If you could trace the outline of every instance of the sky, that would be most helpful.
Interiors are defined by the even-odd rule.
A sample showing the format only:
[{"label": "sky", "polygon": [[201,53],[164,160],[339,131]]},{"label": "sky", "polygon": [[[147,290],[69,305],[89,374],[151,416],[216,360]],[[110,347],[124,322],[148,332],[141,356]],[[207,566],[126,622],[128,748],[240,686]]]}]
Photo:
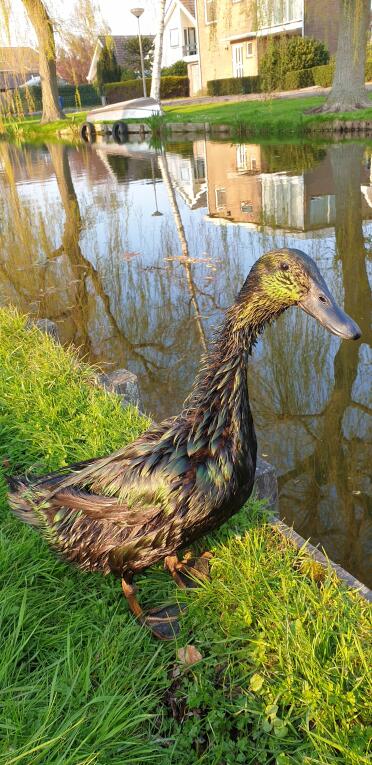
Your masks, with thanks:
[{"label": "sky", "polygon": [[[157,3],[153,0],[106,0],[96,0],[96,4],[100,11],[102,17],[109,25],[113,34],[135,34],[137,30],[137,20],[130,12],[131,7],[141,7],[145,9],[141,19],[141,31],[145,34],[153,34],[155,28]],[[35,45],[35,37],[25,14],[21,0],[11,0],[11,10],[12,16],[10,45]],[[47,6],[53,16],[59,19],[61,23],[71,15],[77,0],[47,0]],[[6,45],[10,42],[4,36],[4,31],[0,29],[0,39],[2,44]]]}]

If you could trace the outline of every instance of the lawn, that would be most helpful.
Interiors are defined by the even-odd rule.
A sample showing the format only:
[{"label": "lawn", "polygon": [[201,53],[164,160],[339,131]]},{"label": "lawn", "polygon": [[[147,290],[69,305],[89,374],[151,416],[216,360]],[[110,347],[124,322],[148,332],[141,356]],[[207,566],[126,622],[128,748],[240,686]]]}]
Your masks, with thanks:
[{"label": "lawn", "polygon": [[[1,621],[0,690],[0,765],[126,765],[149,762],[164,765],[259,765],[367,765],[369,761],[370,682],[371,650],[369,605],[356,594],[344,589],[331,570],[325,572],[302,551],[295,549],[266,522],[262,504],[254,500],[217,534],[202,543],[215,551],[211,582],[186,597],[188,608],[178,643],[158,644],[134,622],[122,597],[119,583],[112,577],[84,574],[58,560],[34,531],[11,516],[7,506],[4,478],[0,478],[1,529],[0,536]],[[36,328],[28,329],[25,318],[12,311],[0,309],[0,463],[8,472],[49,470],[89,456],[103,454],[134,438],[149,422],[133,408],[122,409],[117,398],[95,387],[93,371],[79,362],[74,352],[62,349]],[[175,585],[159,566],[138,577],[142,600],[153,605],[176,596]],[[202,658],[190,667],[177,654],[178,647],[193,644]]]},{"label": "lawn", "polygon": [[[305,111],[324,102],[324,97],[308,97],[306,98],[278,99],[217,103],[192,104],[184,106],[173,105],[164,107],[165,115],[165,122],[192,122],[229,125],[237,137],[246,135],[259,136],[300,136],[310,133],[322,123],[336,120],[372,120],[372,108],[349,113],[308,115]],[[49,139],[58,135],[61,130],[66,130],[70,127],[78,127],[86,120],[87,111],[67,114],[65,120],[42,125],[39,117],[27,117],[17,120],[2,121],[1,131],[11,139],[35,141]]]},{"label": "lawn", "polygon": [[67,113],[65,119],[43,124],[39,116],[25,116],[21,118],[14,118],[0,121],[0,133],[13,140],[18,140],[23,141],[28,140],[32,141],[45,140],[56,137],[60,131],[77,128],[84,122],[87,112],[83,112]]},{"label": "lawn", "polygon": [[359,110],[355,112],[336,114],[303,114],[306,110],[320,105],[325,99],[321,97],[309,97],[307,98],[281,99],[269,99],[262,101],[246,101],[180,106],[174,105],[165,107],[167,121],[174,122],[206,122],[212,124],[226,124],[234,127],[237,133],[246,131],[254,134],[263,135],[303,134],[321,122],[339,119],[344,120],[372,120],[372,102],[370,109]]}]

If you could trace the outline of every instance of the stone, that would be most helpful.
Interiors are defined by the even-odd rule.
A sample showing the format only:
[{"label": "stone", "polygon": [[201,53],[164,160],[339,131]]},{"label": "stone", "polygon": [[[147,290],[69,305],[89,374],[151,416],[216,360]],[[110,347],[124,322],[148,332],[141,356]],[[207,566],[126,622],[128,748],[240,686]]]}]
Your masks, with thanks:
[{"label": "stone", "polygon": [[60,342],[59,331],[57,326],[55,322],[46,318],[42,318],[40,319],[29,319],[27,323],[28,328],[36,327],[42,332],[49,335],[56,342]]},{"label": "stone", "polygon": [[151,129],[149,125],[145,123],[127,123],[128,133],[140,134],[145,133],[150,133]]},{"label": "stone", "polygon": [[192,130],[196,132],[204,132],[205,130],[205,125],[204,123],[200,123],[194,122],[196,123],[190,123],[192,126]]},{"label": "stone", "polygon": [[121,399],[122,406],[124,407],[130,404],[137,406],[139,410],[143,411],[143,406],[139,386],[138,379],[136,375],[128,370],[124,369],[119,369],[107,374],[104,373],[97,376],[97,383],[106,390],[117,394]]},{"label": "stone", "polygon": [[229,125],[223,124],[212,124],[211,127],[211,131],[214,133],[229,133],[231,132],[231,128]]},{"label": "stone", "polygon": [[278,486],[275,468],[272,465],[258,457],[257,462],[254,487],[254,492],[256,497],[267,501],[268,506],[277,516],[278,512]]},{"label": "stone", "polygon": [[167,127],[173,132],[185,132],[186,128],[185,127],[185,123],[179,123],[175,122],[173,123],[168,123]]}]

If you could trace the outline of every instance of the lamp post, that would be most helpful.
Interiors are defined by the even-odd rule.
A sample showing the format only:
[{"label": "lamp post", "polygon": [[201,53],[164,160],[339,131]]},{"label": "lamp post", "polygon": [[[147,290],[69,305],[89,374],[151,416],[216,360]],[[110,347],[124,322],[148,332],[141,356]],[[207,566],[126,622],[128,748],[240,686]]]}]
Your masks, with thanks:
[{"label": "lamp post", "polygon": [[140,7],[131,9],[131,13],[137,18],[138,26],[138,34],[139,44],[141,63],[141,67],[143,87],[143,93],[145,98],[147,97],[146,86],[145,74],[144,67],[144,62],[142,44],[140,29],[140,16],[144,13],[144,9]]}]

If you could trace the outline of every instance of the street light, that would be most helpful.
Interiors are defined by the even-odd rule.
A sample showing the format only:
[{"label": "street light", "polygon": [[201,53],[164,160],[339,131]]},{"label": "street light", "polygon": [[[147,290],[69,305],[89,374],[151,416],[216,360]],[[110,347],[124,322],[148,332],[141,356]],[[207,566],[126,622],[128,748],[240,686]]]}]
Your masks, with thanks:
[{"label": "street light", "polygon": [[130,9],[130,10],[133,15],[137,18],[138,26],[138,32],[139,44],[141,63],[142,78],[143,86],[143,93],[145,98],[147,97],[146,86],[145,74],[144,67],[144,62],[142,44],[140,29],[140,16],[144,13],[144,8],[138,7]]}]

